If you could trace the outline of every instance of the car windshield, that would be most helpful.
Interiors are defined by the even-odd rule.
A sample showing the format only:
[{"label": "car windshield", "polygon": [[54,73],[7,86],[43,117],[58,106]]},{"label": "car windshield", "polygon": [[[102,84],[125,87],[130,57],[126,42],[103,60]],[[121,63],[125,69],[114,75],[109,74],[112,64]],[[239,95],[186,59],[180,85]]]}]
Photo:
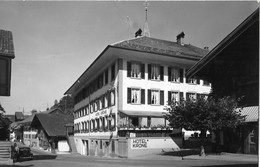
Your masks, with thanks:
[{"label": "car windshield", "polygon": [[30,148],[20,148],[19,151],[30,151]]}]

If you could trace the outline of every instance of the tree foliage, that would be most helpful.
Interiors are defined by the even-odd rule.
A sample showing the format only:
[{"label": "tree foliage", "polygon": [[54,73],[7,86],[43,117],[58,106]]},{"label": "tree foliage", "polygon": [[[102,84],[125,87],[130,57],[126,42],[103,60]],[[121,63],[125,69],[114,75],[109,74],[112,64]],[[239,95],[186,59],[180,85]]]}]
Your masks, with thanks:
[{"label": "tree foliage", "polygon": [[58,103],[58,100],[55,100],[54,105],[50,108],[58,108],[62,110],[65,114],[69,114],[69,115],[73,114],[73,110],[74,104],[73,98],[71,96],[67,95],[68,96],[63,96],[59,101]]},{"label": "tree foliage", "polygon": [[192,99],[184,100],[179,101],[181,102],[170,102],[168,108],[167,106],[167,111],[169,111],[169,115],[166,116],[166,118],[169,122],[170,126],[177,128],[184,128],[187,130],[196,130],[207,131],[207,130],[211,131],[220,130],[224,128],[231,128],[235,127],[243,122],[246,116],[241,116],[241,109],[238,108],[238,100],[230,97],[226,97],[218,99],[209,98],[207,99],[200,97],[199,96],[196,100]]}]

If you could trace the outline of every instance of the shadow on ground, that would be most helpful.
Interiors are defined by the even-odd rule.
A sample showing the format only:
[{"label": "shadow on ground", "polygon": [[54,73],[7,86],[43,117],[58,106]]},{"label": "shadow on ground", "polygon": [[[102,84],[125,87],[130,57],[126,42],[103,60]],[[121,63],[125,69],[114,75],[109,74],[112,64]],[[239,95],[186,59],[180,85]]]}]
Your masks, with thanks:
[{"label": "shadow on ground", "polygon": [[188,149],[186,150],[173,151],[165,152],[164,152],[160,155],[167,156],[175,156],[182,157],[192,155],[199,155],[200,151],[201,150],[192,149]]},{"label": "shadow on ground", "polygon": [[34,155],[33,158],[33,160],[41,160],[52,159],[56,159],[57,155]]},{"label": "shadow on ground", "polygon": [[20,165],[16,164],[9,165],[5,164],[0,164],[0,167],[32,167],[35,165],[22,165],[18,164]]},{"label": "shadow on ground", "polygon": [[[204,167],[258,167],[258,164],[231,164],[227,165],[217,165],[203,166]],[[200,167],[198,166],[192,166],[195,167]]]}]

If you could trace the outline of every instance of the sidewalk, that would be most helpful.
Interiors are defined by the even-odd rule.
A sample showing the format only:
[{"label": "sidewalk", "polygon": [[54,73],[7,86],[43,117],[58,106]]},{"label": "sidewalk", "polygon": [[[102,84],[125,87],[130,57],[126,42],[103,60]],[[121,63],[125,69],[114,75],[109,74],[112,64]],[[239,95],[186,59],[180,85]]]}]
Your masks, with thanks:
[{"label": "sidewalk", "polygon": [[215,154],[211,154],[204,156],[195,155],[191,155],[183,157],[184,160],[212,160],[229,161],[241,161],[254,162],[258,162],[258,155],[241,154],[224,153],[222,153],[217,155]]}]

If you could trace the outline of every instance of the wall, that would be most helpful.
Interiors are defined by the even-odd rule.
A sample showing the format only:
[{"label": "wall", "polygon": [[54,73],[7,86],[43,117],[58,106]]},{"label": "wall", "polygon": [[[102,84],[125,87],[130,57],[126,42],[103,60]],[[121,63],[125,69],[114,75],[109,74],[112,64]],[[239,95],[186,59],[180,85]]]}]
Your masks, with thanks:
[{"label": "wall", "polygon": [[142,155],[157,153],[161,153],[163,149],[165,150],[180,149],[182,143],[182,139],[181,137],[177,138],[163,137],[165,138],[130,138],[127,140],[128,144],[128,157],[133,157],[137,156]]}]

